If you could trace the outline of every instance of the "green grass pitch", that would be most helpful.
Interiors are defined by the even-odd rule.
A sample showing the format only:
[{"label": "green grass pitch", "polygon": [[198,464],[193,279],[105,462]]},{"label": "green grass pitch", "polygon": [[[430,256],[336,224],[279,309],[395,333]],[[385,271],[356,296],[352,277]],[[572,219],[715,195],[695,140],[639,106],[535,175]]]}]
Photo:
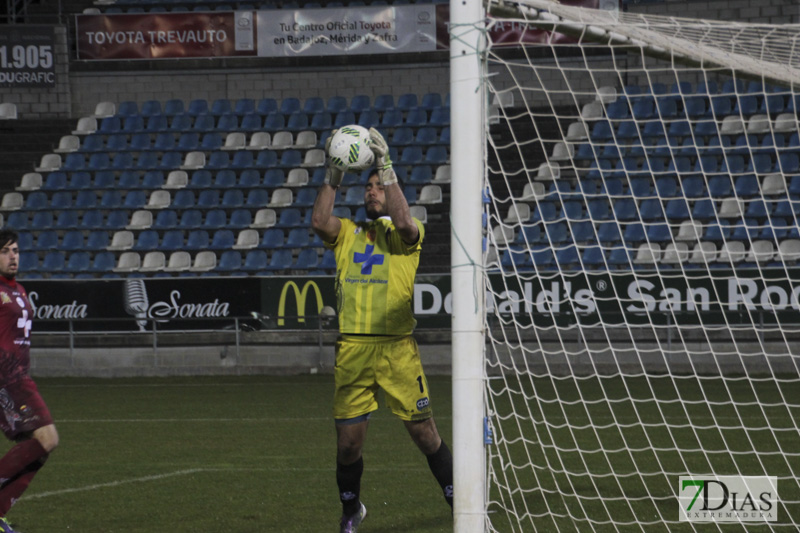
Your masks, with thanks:
[{"label": "green grass pitch", "polygon": [[[114,379],[37,379],[38,384],[56,420],[62,442],[22,499],[9,513],[9,520],[25,533],[77,531],[103,533],[216,531],[238,533],[336,531],[340,512],[335,481],[335,430],[330,416],[333,382],[332,375]],[[489,505],[495,531],[649,531],[669,533],[676,531],[769,532],[765,526],[663,524],[658,516],[677,521],[677,501],[670,496],[674,480],[657,472],[709,468],[702,449],[718,450],[723,442],[738,452],[753,446],[765,453],[759,458],[747,453],[736,457],[737,466],[746,471],[763,463],[772,475],[787,476],[800,470],[797,456],[785,457],[778,450],[794,449],[791,440],[800,413],[779,403],[796,392],[789,382],[780,394],[774,384],[758,383],[756,399],[749,384],[677,379],[678,391],[670,379],[631,379],[625,384],[613,378],[573,380],[537,379],[494,406],[532,414],[535,426],[523,429],[536,443],[523,448],[518,442],[506,450],[517,463],[535,466],[516,470],[518,491],[512,497],[517,507],[531,512],[515,525],[496,504]],[[423,458],[401,425],[385,408],[372,417],[366,445],[362,497],[370,513],[360,532],[452,532],[452,516]],[[431,375],[429,382],[440,431],[451,444],[451,378]],[[781,508],[782,519],[774,531],[786,531],[787,513],[796,520],[800,493],[797,482],[780,485],[781,497],[793,503]],[[712,454],[713,468],[723,475],[736,472],[728,454]],[[694,452],[678,457],[674,452],[653,450],[675,440]],[[733,416],[751,430],[716,430],[716,422],[731,423]],[[514,440],[518,422],[511,416],[503,429],[504,438]],[[697,429],[675,427],[670,434],[663,426],[664,419],[677,426],[691,422]],[[588,470],[601,475],[593,483],[579,473]],[[775,406],[760,409],[752,400]],[[787,431],[763,431],[764,425]],[[609,500],[597,501],[598,490]],[[492,390],[503,388],[494,380]],[[496,486],[489,495],[498,498]]]},{"label": "green grass pitch", "polygon": [[[331,416],[332,375],[281,377],[221,377],[129,379],[36,379],[54,416],[60,435],[60,445],[7,518],[24,533],[46,533],[72,531],[105,533],[218,531],[229,533],[336,531],[341,510],[335,482],[335,431]],[[365,468],[361,497],[369,509],[363,532],[411,531],[425,533],[452,531],[452,516],[424,459],[406,433],[401,422],[383,408],[373,416],[365,448]],[[451,427],[450,379],[431,377],[430,384],[442,435],[450,441]]]}]

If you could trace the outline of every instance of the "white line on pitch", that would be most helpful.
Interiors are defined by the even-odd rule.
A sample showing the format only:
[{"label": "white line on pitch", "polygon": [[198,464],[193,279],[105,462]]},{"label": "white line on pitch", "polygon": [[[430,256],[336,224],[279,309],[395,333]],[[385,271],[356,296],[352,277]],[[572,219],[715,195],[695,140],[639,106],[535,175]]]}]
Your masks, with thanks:
[{"label": "white line on pitch", "polygon": [[177,471],[168,473],[141,477],[86,486],[39,493],[23,497],[26,500],[31,499],[35,499],[72,493],[88,491],[104,488],[114,487],[127,484],[162,480],[168,478],[215,470],[207,468],[197,468]]}]

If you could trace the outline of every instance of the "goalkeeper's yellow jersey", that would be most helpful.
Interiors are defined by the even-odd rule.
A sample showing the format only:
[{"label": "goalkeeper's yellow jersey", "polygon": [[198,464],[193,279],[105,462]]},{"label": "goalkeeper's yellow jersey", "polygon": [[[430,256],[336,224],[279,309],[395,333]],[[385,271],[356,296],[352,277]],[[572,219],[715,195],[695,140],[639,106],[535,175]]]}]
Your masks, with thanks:
[{"label": "goalkeeper's yellow jersey", "polygon": [[340,332],[344,334],[389,335],[407,335],[412,333],[416,323],[413,315],[411,302],[425,228],[419,220],[413,219],[419,230],[419,240],[411,246],[404,242],[388,216],[377,220],[357,223],[347,219],[341,219],[341,228],[335,243],[326,243],[327,247],[334,251],[337,265],[336,286]]}]

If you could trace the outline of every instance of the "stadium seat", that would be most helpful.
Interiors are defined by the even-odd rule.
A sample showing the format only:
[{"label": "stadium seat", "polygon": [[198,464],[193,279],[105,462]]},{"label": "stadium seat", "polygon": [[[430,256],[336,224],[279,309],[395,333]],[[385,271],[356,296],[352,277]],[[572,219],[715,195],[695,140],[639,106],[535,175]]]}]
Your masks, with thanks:
[{"label": "stadium seat", "polygon": [[161,240],[161,245],[158,247],[162,250],[169,251],[179,250],[183,249],[184,239],[183,231],[177,229],[173,229],[164,233],[164,237]]},{"label": "stadium seat", "polygon": [[237,272],[242,266],[242,257],[240,252],[235,250],[227,250],[221,253],[220,259],[215,269],[216,271],[225,272]]},{"label": "stadium seat", "polygon": [[279,270],[286,270],[290,268],[292,264],[292,254],[290,250],[284,249],[274,250],[271,254],[269,262],[266,269],[274,271]]},{"label": "stadium seat", "polygon": [[204,230],[193,230],[189,232],[185,246],[185,249],[194,251],[199,250],[205,250],[209,248],[210,240],[208,232]]},{"label": "stadium seat", "polygon": [[269,228],[273,226],[277,223],[277,215],[275,210],[266,208],[267,209],[259,209],[256,213],[254,217],[253,223],[251,225],[252,228]]},{"label": "stadium seat", "polygon": [[205,272],[213,270],[217,265],[217,257],[215,252],[207,250],[203,250],[196,255],[193,263],[189,270],[193,272]]},{"label": "stadium seat", "polygon": [[187,271],[191,268],[192,262],[191,255],[185,251],[175,251],[170,254],[168,262],[164,269],[166,272],[183,272]]},{"label": "stadium seat", "polygon": [[139,271],[149,273],[162,271],[166,265],[165,254],[161,251],[154,250],[146,253],[142,261]]},{"label": "stadium seat", "polygon": [[317,268],[319,264],[319,255],[316,249],[308,248],[307,249],[301,250],[295,262],[292,266],[293,269],[302,270],[311,270]]},{"label": "stadium seat", "polygon": [[267,254],[264,250],[250,250],[245,257],[241,269],[248,272],[258,272],[266,269],[268,263]]}]

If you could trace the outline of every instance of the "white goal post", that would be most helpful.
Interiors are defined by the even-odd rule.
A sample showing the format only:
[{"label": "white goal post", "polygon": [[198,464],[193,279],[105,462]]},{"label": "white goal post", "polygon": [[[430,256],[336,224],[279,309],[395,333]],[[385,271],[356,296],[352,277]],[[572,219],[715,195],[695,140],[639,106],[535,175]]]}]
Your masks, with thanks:
[{"label": "white goal post", "polygon": [[[800,527],[800,81],[800,24],[774,25],[653,16],[572,7],[545,0],[488,3],[489,19],[475,2],[451,2],[451,40],[453,364],[453,431],[456,532],[513,531],[797,531]],[[692,514],[685,487],[700,483],[733,483],[735,477],[753,492],[762,480],[775,492],[750,509],[709,491]]]}]

